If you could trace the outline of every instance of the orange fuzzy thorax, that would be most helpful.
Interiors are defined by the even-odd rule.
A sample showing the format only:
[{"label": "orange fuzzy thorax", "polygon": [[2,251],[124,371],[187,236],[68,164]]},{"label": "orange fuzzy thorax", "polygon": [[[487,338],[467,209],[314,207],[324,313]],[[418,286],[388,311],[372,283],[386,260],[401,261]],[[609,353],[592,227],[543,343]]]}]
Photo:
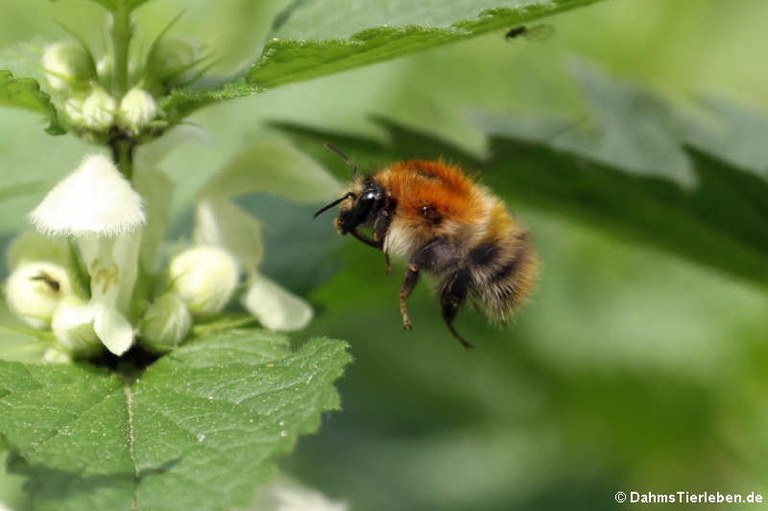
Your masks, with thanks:
[{"label": "orange fuzzy thorax", "polygon": [[[460,235],[459,231],[480,221],[488,207],[483,189],[457,167],[441,160],[437,161],[412,160],[397,163],[377,173],[375,178],[397,201],[398,217],[392,226],[395,231],[405,228],[409,230],[413,243],[417,244],[427,238],[440,235],[445,236]],[[432,226],[424,219],[422,210],[426,206],[434,209],[444,221],[438,225]]]}]

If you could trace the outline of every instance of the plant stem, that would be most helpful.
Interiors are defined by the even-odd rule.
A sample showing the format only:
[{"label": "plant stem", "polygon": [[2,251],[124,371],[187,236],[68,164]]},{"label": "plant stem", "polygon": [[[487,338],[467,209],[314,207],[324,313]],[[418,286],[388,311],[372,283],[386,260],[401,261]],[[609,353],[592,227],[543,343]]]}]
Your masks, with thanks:
[{"label": "plant stem", "polygon": [[[113,56],[113,72],[112,95],[118,105],[128,90],[129,80],[129,53],[132,34],[131,19],[131,13],[126,0],[117,0],[115,9],[112,14],[112,28],[111,32]],[[109,142],[113,160],[120,171],[128,180],[132,180],[133,166],[133,154],[136,142],[122,136],[117,136]]]},{"label": "plant stem", "polygon": [[130,181],[132,180],[133,168],[133,154],[135,147],[135,143],[131,140],[122,138],[118,138],[110,142],[110,147],[112,151],[112,158],[123,176]]},{"label": "plant stem", "polygon": [[124,0],[118,0],[116,8],[113,14],[113,24],[111,33],[112,39],[113,59],[114,67],[113,72],[112,95],[118,104],[127,91],[128,87],[128,62],[130,42],[132,33],[130,10]]}]

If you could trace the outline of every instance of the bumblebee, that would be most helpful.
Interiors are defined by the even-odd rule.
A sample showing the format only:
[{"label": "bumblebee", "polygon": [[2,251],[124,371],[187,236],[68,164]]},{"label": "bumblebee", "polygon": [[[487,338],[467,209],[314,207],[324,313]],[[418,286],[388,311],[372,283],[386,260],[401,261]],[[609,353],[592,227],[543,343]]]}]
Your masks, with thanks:
[{"label": "bumblebee", "polygon": [[442,317],[453,336],[467,348],[472,344],[457,332],[453,324],[461,307],[469,300],[493,322],[506,322],[529,297],[537,276],[538,262],[528,231],[517,222],[500,199],[465,173],[460,167],[443,161],[411,160],[395,163],[372,174],[359,175],[354,164],[335,148],[327,145],[353,167],[353,177],[346,194],[315,212],[315,217],[338,205],[334,226],[341,235],[349,234],[362,242],[384,252],[389,272],[389,256],[407,261],[407,269],[400,288],[399,303],[404,329],[412,329],[412,323],[408,311],[407,300],[417,283],[421,271],[436,276]]}]

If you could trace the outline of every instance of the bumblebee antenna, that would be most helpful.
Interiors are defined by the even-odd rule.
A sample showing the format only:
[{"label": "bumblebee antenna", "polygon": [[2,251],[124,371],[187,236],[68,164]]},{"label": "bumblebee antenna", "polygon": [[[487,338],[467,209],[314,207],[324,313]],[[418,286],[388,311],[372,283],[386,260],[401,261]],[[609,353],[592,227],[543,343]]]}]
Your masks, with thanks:
[{"label": "bumblebee antenna", "polygon": [[323,207],[319,210],[313,215],[313,219],[317,218],[321,214],[326,211],[334,207],[343,201],[350,197],[354,196],[353,192],[349,192],[345,194],[345,195]]},{"label": "bumblebee antenna", "polygon": [[344,153],[338,148],[330,143],[324,143],[324,146],[329,150],[336,154],[338,156],[351,168],[353,177],[357,175],[357,165]]}]

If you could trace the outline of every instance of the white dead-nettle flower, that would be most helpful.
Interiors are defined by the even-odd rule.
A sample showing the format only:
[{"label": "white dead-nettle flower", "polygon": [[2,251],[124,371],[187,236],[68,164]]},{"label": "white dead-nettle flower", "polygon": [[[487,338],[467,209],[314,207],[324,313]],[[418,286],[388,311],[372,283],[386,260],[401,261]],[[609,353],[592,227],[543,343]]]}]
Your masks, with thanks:
[{"label": "white dead-nettle flower", "polygon": [[158,109],[154,98],[145,90],[138,87],[134,87],[124,96],[120,104],[119,113],[120,122],[127,128],[136,134],[158,116]]},{"label": "white dead-nettle flower", "polygon": [[105,91],[99,87],[95,87],[84,101],[81,108],[82,122],[85,127],[97,130],[105,130],[113,124],[115,114],[117,107],[115,99]]},{"label": "white dead-nettle flower", "polygon": [[248,286],[241,300],[242,305],[264,326],[270,330],[286,332],[300,330],[306,327],[313,316],[313,311],[304,300],[292,294],[274,282],[255,271],[248,275]]},{"label": "white dead-nettle flower", "polygon": [[258,272],[258,267],[262,258],[261,235],[259,222],[227,200],[209,197],[199,200],[197,207],[195,224],[195,236],[198,241],[220,247],[233,255],[245,271],[245,283],[246,289],[241,299],[242,306],[258,319],[261,324],[270,330],[288,332],[304,329],[313,317],[312,308],[306,301],[288,291]]},{"label": "white dead-nettle flower", "polygon": [[6,283],[6,296],[10,310],[18,317],[32,327],[38,329],[47,329],[50,325],[52,316],[62,297],[71,294],[72,290],[68,272],[63,266],[49,262],[39,261],[20,262],[10,275]]},{"label": "white dead-nettle flower", "polygon": [[248,511],[348,511],[349,507],[346,503],[331,500],[320,492],[302,485],[288,478],[278,477],[277,479],[257,491],[255,501]]},{"label": "white dead-nettle flower", "polygon": [[70,88],[81,89],[87,87],[90,81],[96,74],[95,66],[91,56],[78,42],[60,42],[46,46],[42,58],[42,64],[47,76],[48,81],[52,88],[59,91],[65,91]]},{"label": "white dead-nettle flower", "polygon": [[239,267],[237,261],[225,250],[216,246],[200,245],[183,251],[172,259],[169,269],[170,279],[174,290],[193,315],[199,317],[209,316],[222,310],[230,299],[238,283],[239,273]]},{"label": "white dead-nettle flower", "polygon": [[77,169],[54,187],[29,217],[39,231],[50,236],[72,236],[76,238],[83,260],[91,278],[91,299],[89,305],[93,308],[94,320],[93,327],[99,338],[111,352],[121,356],[133,343],[133,328],[123,314],[128,308],[137,275],[140,229],[146,222],[140,197],[109,159],[101,155],[91,155],[86,157]]},{"label": "white dead-nettle flower", "polygon": [[55,310],[52,318],[51,327],[64,352],[73,356],[83,356],[98,353],[101,348],[101,343],[94,329],[95,308],[83,299],[76,296],[70,295],[62,299]]}]

